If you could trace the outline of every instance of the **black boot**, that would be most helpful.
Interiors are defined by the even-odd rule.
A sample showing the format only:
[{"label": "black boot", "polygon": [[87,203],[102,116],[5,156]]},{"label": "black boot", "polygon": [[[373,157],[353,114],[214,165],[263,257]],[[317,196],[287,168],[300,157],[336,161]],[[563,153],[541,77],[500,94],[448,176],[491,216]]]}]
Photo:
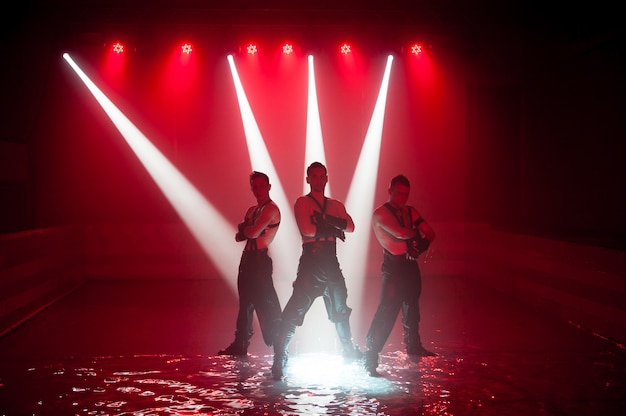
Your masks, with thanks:
[{"label": "black boot", "polygon": [[370,350],[367,350],[364,355],[364,367],[369,376],[374,377],[378,377],[381,375],[377,372],[378,362],[378,354]]},{"label": "black boot", "polygon": [[218,351],[218,355],[240,356],[246,356],[247,354],[247,347],[241,345],[237,343],[234,342],[231,344],[226,348]]},{"label": "black boot", "polygon": [[421,338],[419,334],[419,330],[417,326],[411,328],[404,327],[404,342],[406,347],[407,353],[411,359],[419,360],[421,357],[425,357],[436,356],[437,354],[428,350],[424,348],[421,342]]},{"label": "black boot", "polygon": [[274,360],[271,368],[272,374],[272,379],[279,381],[284,377],[284,373],[287,362],[287,352],[286,351],[278,353],[276,351],[274,355]]},{"label": "black boot", "polygon": [[281,330],[273,343],[274,349],[274,357],[273,364],[271,369],[272,373],[272,378],[275,380],[281,380],[284,376],[284,372],[288,359],[288,344],[295,332],[295,325],[285,325],[280,328]]},{"label": "black boot", "polygon": [[437,356],[437,354],[424,348],[421,344],[416,345],[418,346],[413,345],[409,347],[407,347],[407,353],[412,359],[416,359],[416,360],[422,357],[426,357]]},{"label": "black boot", "polygon": [[235,339],[227,348],[218,351],[218,355],[242,356],[247,356],[247,349],[249,345],[249,342],[244,340],[239,340]]},{"label": "black boot", "polygon": [[363,355],[358,346],[354,344],[352,340],[350,327],[349,323],[346,319],[345,321],[336,322],[335,324],[337,333],[339,337],[342,348],[342,354],[345,361],[349,362],[356,361],[362,359]]}]

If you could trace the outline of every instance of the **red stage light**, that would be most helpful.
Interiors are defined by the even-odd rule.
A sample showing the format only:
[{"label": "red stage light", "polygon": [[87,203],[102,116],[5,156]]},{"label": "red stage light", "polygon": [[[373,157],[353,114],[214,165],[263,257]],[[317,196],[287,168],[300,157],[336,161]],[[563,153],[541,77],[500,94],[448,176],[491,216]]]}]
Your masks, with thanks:
[{"label": "red stage light", "polygon": [[182,52],[188,55],[191,53],[192,49],[192,45],[187,43],[186,42],[183,46],[182,44]]},{"label": "red stage light", "polygon": [[118,42],[114,43],[112,49],[115,53],[119,54],[123,52],[124,52],[124,45]]},{"label": "red stage light", "polygon": [[418,44],[413,44],[411,48],[411,53],[415,55],[419,55],[422,51],[422,46]]},{"label": "red stage light", "polygon": [[351,46],[349,44],[345,43],[341,46],[341,53],[345,55],[346,55],[351,52]]},{"label": "red stage light", "polygon": [[257,53],[258,51],[256,45],[255,45],[251,43],[247,47],[247,53],[253,55]]},{"label": "red stage light", "polygon": [[293,53],[293,47],[292,45],[287,43],[283,47],[283,53],[288,55],[292,53]]}]

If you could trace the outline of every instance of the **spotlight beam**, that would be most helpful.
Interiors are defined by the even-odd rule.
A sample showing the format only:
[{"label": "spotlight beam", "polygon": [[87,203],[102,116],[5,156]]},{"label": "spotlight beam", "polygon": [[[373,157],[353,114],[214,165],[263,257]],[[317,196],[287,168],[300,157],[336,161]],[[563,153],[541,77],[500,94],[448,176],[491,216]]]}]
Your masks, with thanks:
[{"label": "spotlight beam", "polygon": [[[237,270],[239,249],[233,237],[235,230],[211,203],[207,201],[193,185],[182,175],[129,119],[114,105],[77,65],[67,53],[62,56],[69,64],[92,94],[149,173],[174,208],[197,241],[223,277],[231,275]],[[231,282],[231,288],[235,291],[235,286]]]},{"label": "spotlight beam", "polygon": [[[326,165],[326,159],[325,155],[319,110],[316,88],[314,65],[313,56],[309,54],[308,59],[308,90],[307,113],[305,158],[303,192],[305,194],[309,192],[309,188],[306,182],[306,167],[310,165],[313,161],[318,161]],[[330,184],[326,184],[326,196],[331,196]]]},{"label": "spotlight beam", "polygon": [[346,202],[346,208],[351,214],[356,225],[355,230],[350,237],[349,244],[339,246],[338,250],[344,260],[347,279],[348,291],[354,299],[362,299],[362,290],[365,278],[367,257],[371,232],[371,217],[374,207],[374,198],[377,179],[384,118],[388,88],[393,58],[389,55],[387,62],[376,103],[371,117],[370,122],[353,176]]},{"label": "spotlight beam", "polygon": [[252,169],[264,172],[269,175],[272,186],[271,196],[281,210],[281,224],[278,232],[281,238],[275,238],[270,247],[275,268],[275,287],[281,300],[286,299],[291,293],[291,283],[296,272],[299,255],[298,251],[300,236],[292,209],[292,203],[288,201],[283,187],[252,111],[239,76],[233,57],[230,54],[227,58],[230,66],[239,106]]}]

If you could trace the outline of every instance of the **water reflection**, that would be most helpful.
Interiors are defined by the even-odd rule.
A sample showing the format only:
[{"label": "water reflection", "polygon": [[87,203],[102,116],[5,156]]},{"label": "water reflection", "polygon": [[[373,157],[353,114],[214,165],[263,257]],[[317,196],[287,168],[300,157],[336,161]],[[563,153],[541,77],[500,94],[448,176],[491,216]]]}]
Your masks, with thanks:
[{"label": "water reflection", "polygon": [[[356,363],[344,363],[340,356],[329,354],[301,354],[290,357],[284,381],[273,381],[270,372],[272,357],[251,355],[246,359],[233,359],[222,356],[179,357],[163,355],[150,355],[126,357],[99,357],[86,360],[72,359],[30,367],[21,374],[21,379],[11,381],[23,386],[14,398],[13,409],[19,409],[19,414],[153,415],[413,415],[532,415],[559,414],[580,414],[568,399],[578,392],[576,382],[551,391],[544,397],[530,397],[528,382],[536,384],[541,379],[536,373],[545,371],[554,379],[564,362],[551,364],[543,357],[527,357],[527,361],[515,364],[518,357],[492,355],[489,364],[481,354],[453,357],[437,356],[414,362],[400,350],[382,355],[379,369],[383,377],[372,378]],[[623,370],[608,371],[602,377],[609,383],[592,394],[605,399],[624,391]],[[584,409],[584,402],[578,401],[578,410]]]}]

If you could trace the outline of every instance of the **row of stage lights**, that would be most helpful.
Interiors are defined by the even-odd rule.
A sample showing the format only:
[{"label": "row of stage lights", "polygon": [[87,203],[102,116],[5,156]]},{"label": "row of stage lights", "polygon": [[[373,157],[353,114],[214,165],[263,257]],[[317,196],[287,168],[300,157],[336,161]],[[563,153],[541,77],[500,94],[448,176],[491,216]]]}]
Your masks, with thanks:
[{"label": "row of stage lights", "polygon": [[[114,42],[111,48],[112,52],[119,54],[125,53],[126,49],[124,44],[119,42]],[[259,53],[259,49],[257,45],[253,43],[249,43],[245,48],[247,54],[252,55]],[[344,43],[339,47],[339,52],[344,55],[352,54],[352,46],[348,43]],[[415,43],[410,46],[410,53],[413,55],[420,55],[423,51],[422,45]],[[289,43],[282,44],[282,54],[289,55],[294,53],[294,45]],[[193,45],[189,43],[185,43],[181,45],[181,53],[189,55],[193,52]]]}]

